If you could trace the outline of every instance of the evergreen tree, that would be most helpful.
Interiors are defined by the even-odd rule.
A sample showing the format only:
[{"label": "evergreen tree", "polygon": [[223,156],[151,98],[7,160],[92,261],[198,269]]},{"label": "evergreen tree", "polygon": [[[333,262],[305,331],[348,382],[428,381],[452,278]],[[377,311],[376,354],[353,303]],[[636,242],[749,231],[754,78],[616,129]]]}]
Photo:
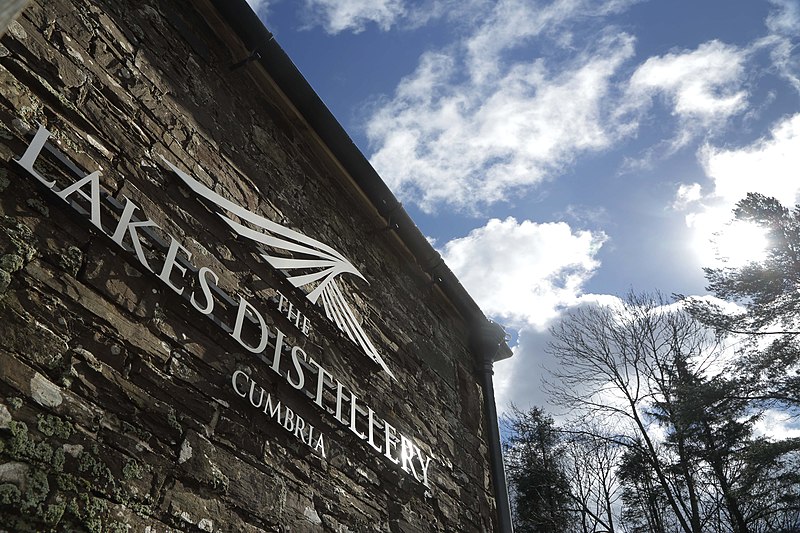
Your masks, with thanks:
[{"label": "evergreen tree", "polygon": [[719,299],[738,304],[745,311],[733,314],[724,310],[722,306],[702,299],[682,297],[690,313],[702,322],[715,329],[720,336],[735,334],[748,336],[738,363],[738,373],[749,379],[751,398],[785,406],[794,409],[800,408],[800,204],[791,210],[781,205],[777,199],[751,192],[735,206],[734,220],[758,225],[765,229],[768,242],[764,259],[738,267],[704,268],[710,292]]},{"label": "evergreen tree", "polygon": [[626,524],[626,530],[632,533],[665,533],[676,528],[666,526],[669,520],[668,503],[647,455],[643,451],[642,445],[638,442],[639,446],[630,447],[622,457],[617,473],[623,486],[623,504],[622,519]]},{"label": "evergreen tree", "polygon": [[567,532],[571,519],[569,508],[569,485],[560,456],[561,440],[552,418],[536,406],[525,412],[513,407],[510,414],[505,418],[504,424],[509,436],[503,445],[507,475],[511,496],[516,533],[554,533]]}]

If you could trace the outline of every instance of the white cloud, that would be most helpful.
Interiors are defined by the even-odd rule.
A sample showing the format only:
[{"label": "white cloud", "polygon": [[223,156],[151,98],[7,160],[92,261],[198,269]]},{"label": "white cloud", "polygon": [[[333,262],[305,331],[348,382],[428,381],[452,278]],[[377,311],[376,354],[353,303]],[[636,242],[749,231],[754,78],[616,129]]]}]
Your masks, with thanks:
[{"label": "white cloud", "polygon": [[441,202],[464,208],[486,205],[502,200],[514,189],[538,183],[556,173],[582,152],[601,150],[611,145],[617,134],[605,128],[607,114],[602,104],[610,89],[611,79],[620,65],[633,54],[633,39],[626,35],[601,39],[590,53],[581,54],[568,65],[559,65],[558,73],[551,71],[542,60],[515,63],[505,68],[504,75],[487,81],[463,80],[463,63],[458,53],[429,53],[424,55],[416,72],[401,82],[392,100],[385,103],[369,120],[366,133],[376,150],[369,159],[398,196],[415,201],[428,212]]},{"label": "white cloud", "polygon": [[442,257],[483,310],[502,323],[519,331],[519,342],[514,348],[514,357],[495,365],[495,389],[498,408],[503,412],[512,401],[521,407],[545,404],[547,399],[541,387],[540,378],[546,368],[552,368],[557,364],[544,350],[550,337],[547,328],[566,308],[578,305],[609,305],[619,301],[614,296],[583,294],[583,286],[600,265],[595,256],[608,237],[602,232],[576,231],[564,222],[540,224],[528,220],[520,222],[511,217],[504,220],[492,219],[466,236],[449,241],[441,249]]},{"label": "white cloud", "polygon": [[472,38],[474,51],[481,53],[482,48],[489,52],[516,45],[525,39],[546,30],[563,41],[568,41],[570,33],[562,29],[560,25],[576,16],[591,17],[618,12],[642,0],[556,0],[549,3],[525,0],[501,0],[496,2],[489,0],[304,0],[305,13],[310,25],[320,25],[330,34],[345,32],[360,33],[372,22],[381,30],[417,28],[431,22],[440,20],[455,21],[467,27],[481,26],[489,31],[478,31]]},{"label": "white cloud", "polygon": [[607,238],[602,232],[574,231],[565,223],[538,224],[530,221],[519,222],[510,217],[504,220],[492,219],[483,227],[473,230],[468,236],[450,241],[441,249],[444,260],[485,312],[514,327],[544,328],[550,320],[558,316],[561,309],[579,301],[584,284],[599,266],[595,256]]},{"label": "white cloud", "polygon": [[773,440],[779,440],[795,438],[800,438],[800,424],[796,418],[785,412],[773,409],[767,410],[755,423],[754,432],[756,436],[763,436]]},{"label": "white cloud", "polygon": [[782,121],[773,128],[769,137],[760,140],[749,146],[738,149],[729,149],[706,146],[699,153],[705,172],[713,182],[713,196],[723,201],[727,206],[732,207],[734,203],[744,198],[747,192],[757,192],[774,197],[786,205],[792,206],[797,203],[800,190],[800,179],[797,172],[800,167],[800,113]]},{"label": "white cloud", "polygon": [[549,332],[535,330],[530,328],[522,331],[519,336],[519,342],[513,349],[513,357],[494,364],[495,399],[499,413],[505,413],[512,403],[523,410],[533,406],[547,407],[549,397],[542,385],[542,378],[547,375],[547,369],[556,367],[557,363],[547,352],[547,346],[551,338]]},{"label": "white cloud", "polygon": [[579,18],[598,17],[621,11],[640,0],[614,0],[608,1],[586,0],[556,0],[546,4],[527,0],[500,0],[487,16],[484,22],[465,42],[468,57],[467,64],[475,81],[482,82],[502,71],[501,55],[507,51],[519,48],[533,37],[546,34],[562,47],[569,48],[573,43],[569,24]]},{"label": "white cloud", "polygon": [[[548,352],[548,345],[552,338],[549,332],[541,324],[535,327],[525,326],[520,330],[517,345],[513,347],[513,356],[494,365],[495,395],[498,409],[502,414],[512,404],[524,409],[534,405],[553,410],[556,406],[548,404],[552,399],[543,386],[543,378],[552,378],[551,372],[560,368],[560,361]],[[568,308],[573,309],[583,306],[618,306],[622,303],[618,297],[610,295],[589,294],[585,295],[577,295],[568,302]],[[558,311],[546,325],[554,323],[562,317],[566,309]]]},{"label": "white cloud", "polygon": [[270,0],[247,0],[247,2],[254,12],[258,15],[263,18],[266,14],[269,8]]},{"label": "white cloud", "polygon": [[[637,109],[646,109],[654,98],[663,95],[675,115],[684,122],[684,128],[699,126],[705,128],[744,110],[747,103],[747,93],[743,89],[747,51],[715,41],[702,44],[695,50],[669,54],[650,58],[637,68],[630,80],[628,94],[630,106]],[[695,135],[689,131],[677,139],[677,144],[683,144]]]},{"label": "white cloud", "polygon": [[770,3],[777,8],[771,11],[767,19],[767,27],[773,32],[779,34],[786,34],[797,33],[800,29],[800,7],[795,0],[770,0]]},{"label": "white cloud", "polygon": [[788,79],[795,89],[800,91],[800,54],[798,49],[800,30],[800,5],[794,0],[769,0],[774,7],[766,21],[767,26],[771,33],[768,44],[772,45],[771,57],[775,65],[784,77]]},{"label": "white cloud", "polygon": [[305,0],[306,11],[313,22],[318,23],[329,33],[334,34],[346,31],[358,33],[364,30],[369,23],[373,23],[386,32],[401,18],[407,13],[404,0]]},{"label": "white cloud", "polygon": [[673,209],[684,209],[690,204],[699,201],[702,197],[702,186],[698,183],[692,183],[690,184],[680,184],[676,193],[673,205]]}]

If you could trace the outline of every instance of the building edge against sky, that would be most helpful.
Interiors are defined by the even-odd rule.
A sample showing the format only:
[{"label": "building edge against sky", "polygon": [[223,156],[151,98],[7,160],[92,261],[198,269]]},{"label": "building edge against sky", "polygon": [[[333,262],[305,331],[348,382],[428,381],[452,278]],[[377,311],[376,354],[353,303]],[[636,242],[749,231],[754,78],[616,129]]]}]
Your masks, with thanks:
[{"label": "building edge against sky", "polygon": [[[244,0],[134,4],[29,3],[20,14],[2,12],[0,121],[2,125],[2,303],[2,467],[8,502],[0,512],[23,527],[125,523],[176,527],[269,529],[289,521],[300,530],[415,530],[450,531],[511,530],[492,387],[492,362],[511,356],[501,328],[487,319]],[[307,279],[332,288],[322,306],[309,305],[302,290]],[[363,279],[308,271],[332,266],[333,256]],[[389,378],[356,347],[374,344],[372,353],[385,355]],[[258,480],[264,502],[243,489]]]}]

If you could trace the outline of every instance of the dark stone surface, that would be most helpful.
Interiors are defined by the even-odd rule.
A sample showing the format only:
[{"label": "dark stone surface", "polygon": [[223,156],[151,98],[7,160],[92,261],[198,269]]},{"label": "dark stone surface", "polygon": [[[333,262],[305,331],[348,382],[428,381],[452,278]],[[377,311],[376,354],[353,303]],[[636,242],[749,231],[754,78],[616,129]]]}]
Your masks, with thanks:
[{"label": "dark stone surface", "polygon": [[[34,0],[0,41],[0,531],[207,531],[456,532],[493,531],[494,521],[481,395],[463,321],[427,282],[421,271],[314,138],[256,63],[230,72],[229,67],[247,54],[230,30],[202,17],[211,8],[203,1]],[[101,187],[119,201],[130,196],[158,226],[193,252],[192,264],[214,269],[225,292],[244,295],[305,350],[390,423],[434,457],[428,491],[303,397],[142,267],[131,254],[123,250],[15,165],[39,123],[54,133],[51,142],[83,171],[101,170]],[[162,155],[223,195],[253,211],[333,246],[349,258],[371,283],[341,277],[345,292],[356,293],[355,312],[398,380],[392,381],[275,270],[259,260],[252,249],[178,183],[158,157]],[[325,434],[328,452],[324,459],[231,391],[230,376],[237,369],[245,371]],[[289,295],[312,320],[313,334],[306,340],[273,310],[275,289]],[[77,179],[51,156],[42,155],[42,167],[63,186]]]}]

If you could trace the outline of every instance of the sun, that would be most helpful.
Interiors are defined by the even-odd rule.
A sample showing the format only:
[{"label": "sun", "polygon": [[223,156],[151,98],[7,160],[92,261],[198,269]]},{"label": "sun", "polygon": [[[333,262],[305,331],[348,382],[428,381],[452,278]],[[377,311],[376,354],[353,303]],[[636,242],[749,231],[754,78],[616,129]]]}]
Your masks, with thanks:
[{"label": "sun", "polygon": [[734,221],[723,228],[712,237],[711,243],[715,256],[716,262],[721,263],[726,267],[737,268],[753,262],[765,260],[768,241],[766,229],[755,224],[738,221]]},{"label": "sun", "polygon": [[769,242],[766,229],[756,224],[740,221],[724,222],[713,216],[695,220],[694,226],[695,234],[693,241],[693,247],[703,266],[719,268],[723,267],[738,268],[753,262],[763,261],[766,257],[767,249]]}]

